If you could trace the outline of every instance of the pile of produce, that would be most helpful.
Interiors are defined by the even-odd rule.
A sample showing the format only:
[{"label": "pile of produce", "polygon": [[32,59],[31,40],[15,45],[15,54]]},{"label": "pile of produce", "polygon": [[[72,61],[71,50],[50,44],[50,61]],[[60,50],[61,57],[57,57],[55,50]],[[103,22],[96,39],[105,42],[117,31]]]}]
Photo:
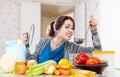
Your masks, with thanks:
[{"label": "pile of produce", "polygon": [[44,74],[42,73],[49,74],[53,74],[54,71],[57,63],[56,62],[52,60],[48,60],[48,61],[38,64],[37,64],[30,66],[29,67],[27,71],[26,70],[26,75],[30,76],[34,76]]},{"label": "pile of produce", "polygon": [[70,75],[72,63],[71,65],[71,62],[67,59],[64,58],[60,60],[58,64],[54,61],[53,60],[49,60],[45,62],[31,66],[30,65],[27,71],[26,70],[26,75],[30,76],[34,76],[43,74],[54,75],[52,74],[57,75]]},{"label": "pile of produce", "polygon": [[76,64],[100,64],[101,63],[101,59],[95,56],[91,56],[91,57],[86,54],[87,53],[81,52],[77,54],[76,55],[74,61]]},{"label": "pile of produce", "polygon": [[[62,75],[62,76],[72,76],[72,77],[90,77],[90,76],[92,77],[92,76],[96,75],[96,73],[92,71],[88,71],[88,70],[76,69],[76,68],[72,68],[73,65],[72,65],[72,63],[67,59],[66,58],[63,58],[57,63],[54,60],[49,60],[39,64],[37,63],[37,61],[34,60],[29,60],[27,61],[26,59],[25,61],[20,61],[20,60],[17,60],[17,58],[15,58],[15,55],[14,58],[15,60],[12,59],[10,66],[9,63],[6,62],[7,60],[6,59],[10,60],[8,58],[12,58],[9,54],[9,57],[7,56],[7,58],[4,57],[3,55],[3,58],[1,58],[0,62],[3,62],[2,64],[0,63],[2,65],[2,68],[5,68],[6,67],[7,69],[9,69],[9,72],[14,73],[14,74],[18,74],[18,75],[26,75],[26,76],[38,76],[38,75],[47,74],[47,75],[56,75],[59,76],[59,75]],[[87,56],[85,56],[85,54],[82,53],[79,53],[78,55],[76,55],[76,57],[75,57],[75,61],[77,63],[80,64],[80,63],[86,63],[88,59],[90,59],[90,57]],[[8,64],[8,65],[5,65],[3,63]],[[9,65],[9,68],[7,68],[8,65]],[[5,62],[3,60],[5,60]],[[4,65],[5,67],[3,67]],[[83,57],[85,57],[83,58]],[[79,61],[79,60],[81,60]],[[91,61],[91,60],[90,60]],[[10,69],[9,69],[10,68]]]},{"label": "pile of produce", "polygon": [[64,58],[62,58],[59,62],[57,66],[55,71],[54,72],[55,75],[70,75],[71,73],[72,64],[68,59]]},{"label": "pile of produce", "polygon": [[92,71],[85,70],[72,68],[72,64],[68,59],[64,58],[62,58],[58,63],[58,64],[54,61],[53,60],[49,60],[45,62],[38,64],[34,64],[36,65],[29,66],[28,70],[26,71],[26,75],[29,76],[35,76],[43,74],[52,75],[60,76],[59,75],[65,76],[80,77],[91,77],[95,75],[96,75],[96,73]]}]

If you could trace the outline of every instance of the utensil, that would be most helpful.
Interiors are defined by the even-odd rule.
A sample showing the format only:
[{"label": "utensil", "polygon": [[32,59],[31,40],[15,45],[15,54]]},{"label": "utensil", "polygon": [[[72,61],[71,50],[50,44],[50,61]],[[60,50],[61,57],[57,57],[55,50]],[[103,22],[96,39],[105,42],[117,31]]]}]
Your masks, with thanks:
[{"label": "utensil", "polygon": [[[90,27],[88,25],[87,31],[85,33],[85,37],[83,38],[74,38],[74,41],[78,44],[82,44],[87,38],[87,37]],[[93,13],[92,14],[93,17],[95,13],[99,3],[100,2],[96,3],[96,5]]]},{"label": "utensil", "polygon": [[31,45],[33,40],[35,28],[35,25],[33,23],[30,28],[29,35],[29,48]]},{"label": "utensil", "polygon": [[77,44],[81,44],[86,40],[88,32],[89,32],[89,28],[91,27],[88,27],[86,32],[85,33],[85,38],[74,38],[74,40]]}]

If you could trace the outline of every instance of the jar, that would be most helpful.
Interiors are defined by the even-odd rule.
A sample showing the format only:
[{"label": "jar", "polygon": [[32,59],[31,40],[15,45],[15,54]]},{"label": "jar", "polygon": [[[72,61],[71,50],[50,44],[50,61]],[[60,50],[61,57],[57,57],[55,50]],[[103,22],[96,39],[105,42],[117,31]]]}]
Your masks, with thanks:
[{"label": "jar", "polygon": [[14,68],[14,73],[17,74],[24,75],[26,72],[28,68],[25,64],[25,62],[23,61],[19,61],[15,63]]}]

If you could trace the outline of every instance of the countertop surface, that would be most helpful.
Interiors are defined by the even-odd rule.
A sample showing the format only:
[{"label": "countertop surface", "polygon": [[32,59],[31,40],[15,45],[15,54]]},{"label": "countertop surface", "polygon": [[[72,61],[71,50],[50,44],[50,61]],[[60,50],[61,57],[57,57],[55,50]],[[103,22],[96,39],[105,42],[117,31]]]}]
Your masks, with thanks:
[{"label": "countertop surface", "polygon": [[[103,73],[96,76],[93,77],[120,77],[120,71],[114,70],[110,70],[112,71],[104,71]],[[29,76],[21,75],[17,75],[10,73],[8,74],[0,74],[0,77],[27,77]],[[72,77],[70,76],[62,76],[48,75],[40,75],[38,76],[32,76],[35,77]]]}]

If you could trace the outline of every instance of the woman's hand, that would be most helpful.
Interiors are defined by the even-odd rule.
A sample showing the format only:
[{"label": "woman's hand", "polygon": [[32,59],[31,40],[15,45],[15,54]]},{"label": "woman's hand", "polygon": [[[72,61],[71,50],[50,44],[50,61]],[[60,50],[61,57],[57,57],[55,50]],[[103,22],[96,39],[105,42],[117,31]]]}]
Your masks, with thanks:
[{"label": "woman's hand", "polygon": [[92,15],[89,22],[90,26],[91,31],[92,30],[96,30],[97,28],[97,23],[94,17]]}]

